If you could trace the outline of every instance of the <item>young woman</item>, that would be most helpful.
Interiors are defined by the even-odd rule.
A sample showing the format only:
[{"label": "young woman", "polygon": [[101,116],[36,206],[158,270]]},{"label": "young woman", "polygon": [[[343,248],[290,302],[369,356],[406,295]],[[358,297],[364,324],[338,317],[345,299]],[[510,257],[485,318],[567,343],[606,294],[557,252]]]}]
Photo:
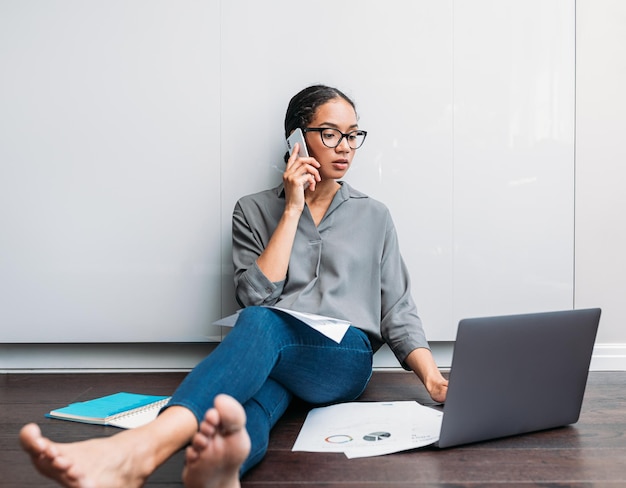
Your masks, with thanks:
[{"label": "young woman", "polygon": [[[270,431],[295,396],[317,405],[355,400],[363,392],[371,376],[373,353],[386,342],[404,367],[416,373],[434,400],[444,402],[448,386],[433,360],[411,295],[408,273],[399,251],[396,232],[387,208],[342,181],[367,133],[360,129],[354,103],[340,90],[320,85],[306,88],[292,98],[285,117],[285,137],[299,127],[305,134],[309,157],[298,157],[298,146],[288,158],[281,186],[239,199],[233,214],[233,254],[237,300],[243,307],[235,327],[219,346],[186,377],[159,418],[146,426],[107,438],[72,444],[56,444],[41,436],[38,428],[30,423],[20,435],[38,470],[66,486],[141,486],[158,465],[190,441],[183,479],[187,486],[239,487],[239,477],[262,459],[267,449]],[[266,306],[341,318],[353,323],[339,344],[312,329],[289,314]]]}]

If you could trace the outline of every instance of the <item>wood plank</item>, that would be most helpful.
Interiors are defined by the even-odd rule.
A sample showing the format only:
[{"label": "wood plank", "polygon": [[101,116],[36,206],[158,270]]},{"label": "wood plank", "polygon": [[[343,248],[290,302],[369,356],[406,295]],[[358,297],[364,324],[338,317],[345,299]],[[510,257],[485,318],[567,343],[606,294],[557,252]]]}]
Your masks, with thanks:
[{"label": "wood plank", "polygon": [[316,453],[314,457],[307,453],[294,453],[287,459],[278,452],[270,452],[262,464],[262,472],[252,471],[246,479],[246,486],[253,486],[256,480],[265,482],[303,484],[327,483],[336,485],[360,481],[365,481],[393,486],[403,483],[495,483],[505,484],[519,482],[548,483],[595,482],[624,482],[626,470],[626,448],[582,450],[572,449],[525,449],[505,450],[474,448],[458,448],[450,450],[427,449],[372,458],[344,460],[341,454]]}]

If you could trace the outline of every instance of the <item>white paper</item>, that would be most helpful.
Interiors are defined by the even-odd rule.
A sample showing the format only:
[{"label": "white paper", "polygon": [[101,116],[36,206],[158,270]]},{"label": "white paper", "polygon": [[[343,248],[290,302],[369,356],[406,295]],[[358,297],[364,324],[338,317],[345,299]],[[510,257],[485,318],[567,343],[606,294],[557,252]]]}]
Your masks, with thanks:
[{"label": "white paper", "polygon": [[112,426],[124,429],[131,429],[145,425],[154,420],[158,415],[160,407],[149,410],[144,410],[135,414],[122,417],[109,421],[108,421],[106,425]]},{"label": "white paper", "polygon": [[222,326],[229,327],[234,327],[236,323],[237,319],[239,315],[239,311],[237,311],[237,312],[233,314],[226,317],[224,317],[214,322],[213,323],[212,325]]},{"label": "white paper", "polygon": [[[266,308],[278,310],[286,313],[296,318],[310,327],[316,330],[325,336],[340,344],[351,323],[347,321],[330,317],[323,316],[310,313],[299,312],[271,306]],[[213,323],[213,325],[232,327],[235,325],[239,312],[223,318]]]},{"label": "white paper", "polygon": [[158,415],[160,411],[169,401],[171,396],[145,407],[139,408],[133,411],[117,416],[111,420],[107,421],[106,425],[126,429],[131,429],[145,425],[154,420]]},{"label": "white paper", "polygon": [[376,456],[422,447],[435,443],[438,439],[443,416],[442,412],[419,404],[413,401],[400,401],[398,402],[359,402],[345,403],[313,409],[309,412],[292,450],[314,452],[342,452],[349,458]]},{"label": "white paper", "polygon": [[277,307],[268,307],[270,308],[282,311],[293,316],[334,341],[340,343],[351,324],[347,321],[330,317],[323,316],[310,313],[298,312]]}]

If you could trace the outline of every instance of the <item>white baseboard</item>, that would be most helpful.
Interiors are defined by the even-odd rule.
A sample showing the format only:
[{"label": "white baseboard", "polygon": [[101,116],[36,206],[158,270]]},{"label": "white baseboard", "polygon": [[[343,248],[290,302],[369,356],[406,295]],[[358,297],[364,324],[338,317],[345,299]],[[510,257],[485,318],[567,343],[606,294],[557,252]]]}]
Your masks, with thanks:
[{"label": "white baseboard", "polygon": [[[454,342],[434,342],[430,344],[432,353],[436,362],[440,369],[444,370],[448,370],[451,364]],[[375,370],[388,370],[401,368],[399,363],[389,348],[385,345],[375,354],[373,366]]]},{"label": "white baseboard", "polygon": [[[590,371],[626,371],[626,344],[596,344],[594,348],[592,359],[590,367]],[[451,366],[454,342],[440,342],[431,344],[431,349],[436,362],[440,369],[445,370],[449,370]],[[374,361],[374,367],[378,369],[391,369],[400,367],[396,359],[388,348],[384,347],[376,354]]]},{"label": "white baseboard", "polygon": [[592,371],[626,371],[626,344],[596,344],[594,348],[590,369]]},{"label": "white baseboard", "polygon": [[[42,373],[65,372],[87,373],[92,372],[128,372],[187,371],[191,369],[216,347],[216,343],[190,343],[180,344],[158,343],[148,344],[0,344],[0,373]],[[597,344],[594,349],[590,371],[626,371],[626,344]],[[439,368],[446,370],[450,368],[454,342],[435,342],[430,345]],[[399,370],[400,365],[388,348],[384,347],[375,355],[373,367],[377,370]]]},{"label": "white baseboard", "polygon": [[144,372],[189,371],[216,347],[217,343],[186,343],[182,344],[172,343],[126,343],[122,344],[0,344],[0,373],[43,373],[66,372],[86,373],[95,372]]}]

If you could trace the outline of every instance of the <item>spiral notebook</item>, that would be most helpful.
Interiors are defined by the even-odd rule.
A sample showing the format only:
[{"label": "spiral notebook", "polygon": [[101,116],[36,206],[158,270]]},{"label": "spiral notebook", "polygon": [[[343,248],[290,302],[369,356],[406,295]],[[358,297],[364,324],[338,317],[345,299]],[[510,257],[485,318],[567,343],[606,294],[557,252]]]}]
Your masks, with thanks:
[{"label": "spiral notebook", "polygon": [[78,422],[111,426],[125,429],[129,429],[144,425],[155,419],[162,407],[166,405],[170,398],[169,396],[148,395],[123,392],[114,394],[82,402],[72,403],[65,407],[50,411],[45,417]]}]

